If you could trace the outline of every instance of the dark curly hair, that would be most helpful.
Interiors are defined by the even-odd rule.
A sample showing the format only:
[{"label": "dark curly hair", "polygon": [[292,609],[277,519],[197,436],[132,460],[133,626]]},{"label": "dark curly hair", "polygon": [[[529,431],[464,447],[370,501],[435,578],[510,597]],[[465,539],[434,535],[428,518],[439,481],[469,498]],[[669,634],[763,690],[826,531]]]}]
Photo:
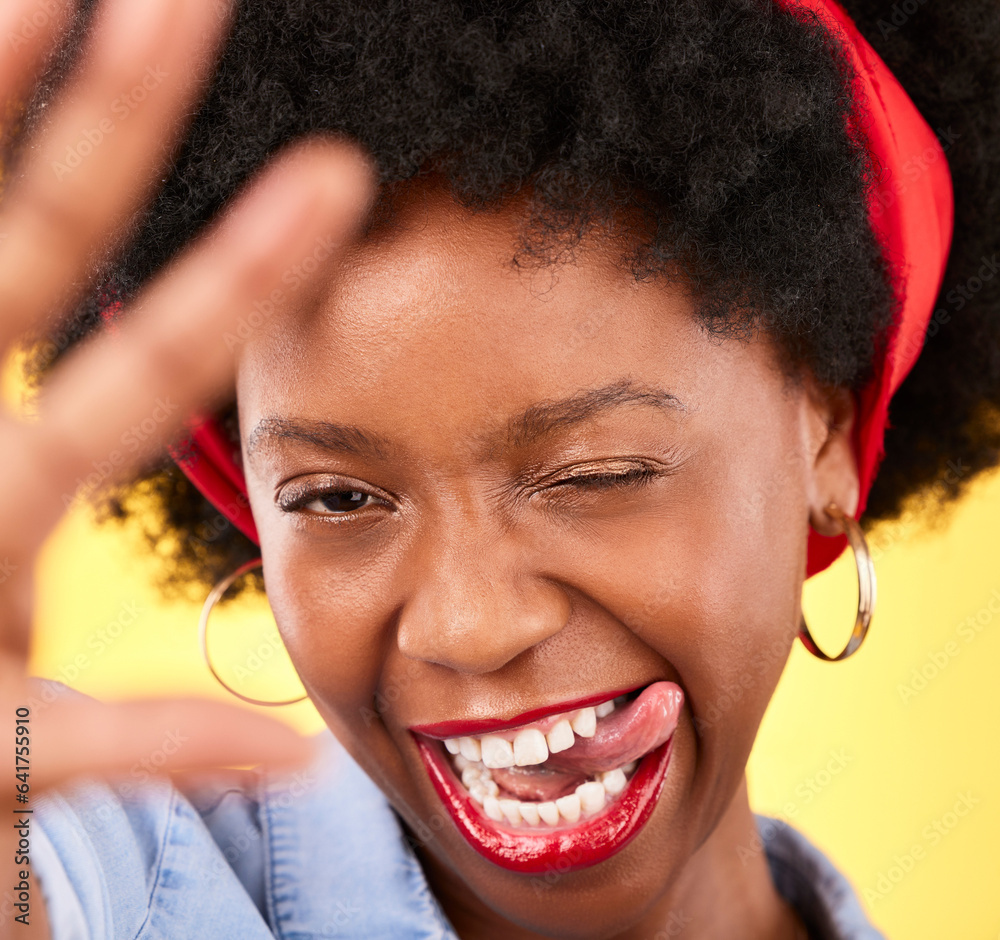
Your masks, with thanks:
[{"label": "dark curly hair", "polygon": [[[440,173],[463,204],[478,210],[530,185],[533,205],[521,256],[550,261],[595,226],[608,226],[626,209],[640,213],[628,264],[639,279],[681,270],[700,298],[700,314],[708,328],[724,333],[762,326],[776,338],[792,371],[808,368],[823,383],[859,389],[870,375],[874,354],[896,312],[893,275],[872,232],[865,208],[867,191],[878,170],[850,129],[864,104],[853,100],[851,71],[836,41],[811,14],[758,0],[241,0],[229,42],[169,175],[127,246],[99,274],[95,293],[32,347],[28,376],[37,385],[70,347],[99,327],[101,307],[112,297],[131,297],[207,222],[267,157],[294,137],[319,130],[346,133],[368,147],[386,185]],[[995,263],[1000,185],[1000,9],[985,0],[960,0],[945,5],[847,0],[846,8],[910,94],[946,148],[955,184],[957,211],[954,247],[925,351],[893,402],[884,463],[868,502],[868,523],[898,515],[908,498],[932,488],[943,500],[955,497],[976,473],[997,463],[1000,450],[1000,278],[980,276],[984,261]],[[146,514],[147,537],[170,559],[164,589],[209,585],[258,552],[166,457],[102,499],[104,519]],[[75,52],[70,42],[28,114],[28,127]],[[220,412],[235,439],[238,435],[234,402]],[[75,36],[84,33],[91,4],[83,5]]]}]

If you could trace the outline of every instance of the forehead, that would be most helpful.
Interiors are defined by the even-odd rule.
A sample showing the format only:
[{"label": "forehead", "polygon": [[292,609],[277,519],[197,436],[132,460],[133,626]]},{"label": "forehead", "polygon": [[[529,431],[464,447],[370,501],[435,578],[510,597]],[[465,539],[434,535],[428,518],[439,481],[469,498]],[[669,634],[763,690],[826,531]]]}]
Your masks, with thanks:
[{"label": "forehead", "polygon": [[390,436],[463,435],[511,428],[511,422],[539,403],[565,400],[588,390],[628,387],[637,394],[689,402],[706,383],[738,382],[731,360],[740,356],[740,345],[711,343],[697,321],[694,304],[683,284],[661,278],[639,282],[621,263],[621,243],[591,235],[569,255],[547,265],[516,262],[527,217],[525,203],[512,201],[500,209],[471,211],[440,189],[423,188],[399,203],[389,224],[380,226],[351,250],[315,308],[279,318],[249,336],[239,352],[238,391],[243,439],[263,420],[290,418],[348,421],[378,428]]}]

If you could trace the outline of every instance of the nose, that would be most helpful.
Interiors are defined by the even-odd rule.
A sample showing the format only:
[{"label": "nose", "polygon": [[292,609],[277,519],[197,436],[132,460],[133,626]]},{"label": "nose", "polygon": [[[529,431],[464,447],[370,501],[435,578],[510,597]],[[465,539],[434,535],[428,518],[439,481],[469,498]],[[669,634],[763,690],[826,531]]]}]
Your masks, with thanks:
[{"label": "nose", "polygon": [[571,614],[568,594],[555,582],[533,569],[529,553],[511,537],[486,541],[467,538],[437,539],[426,543],[409,569],[411,589],[398,621],[397,645],[405,657],[439,664],[462,673],[488,673],[499,669],[522,653],[563,629]]}]

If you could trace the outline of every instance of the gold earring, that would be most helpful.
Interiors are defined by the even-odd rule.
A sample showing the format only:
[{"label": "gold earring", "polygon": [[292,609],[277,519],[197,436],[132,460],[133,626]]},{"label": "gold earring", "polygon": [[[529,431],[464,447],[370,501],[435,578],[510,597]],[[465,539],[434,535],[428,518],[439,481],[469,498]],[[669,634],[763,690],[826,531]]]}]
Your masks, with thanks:
[{"label": "gold earring", "polygon": [[858,608],[854,628],[846,646],[837,656],[830,656],[820,649],[811,635],[803,614],[800,627],[799,638],[805,647],[816,657],[827,662],[837,662],[847,659],[861,647],[869,628],[876,599],[876,580],[873,561],[863,531],[856,520],[842,512],[836,504],[832,503],[826,509],[827,514],[839,522],[854,553],[858,576]]},{"label": "gold earring", "polygon": [[199,638],[202,655],[213,677],[230,693],[240,699],[251,704],[266,706],[279,706],[293,704],[304,700],[309,696],[305,695],[296,698],[274,702],[252,698],[241,693],[230,687],[223,679],[214,667],[209,656],[207,642],[207,633],[208,621],[211,611],[232,584],[245,573],[263,564],[261,557],[242,565],[215,585],[203,605],[199,623]]}]

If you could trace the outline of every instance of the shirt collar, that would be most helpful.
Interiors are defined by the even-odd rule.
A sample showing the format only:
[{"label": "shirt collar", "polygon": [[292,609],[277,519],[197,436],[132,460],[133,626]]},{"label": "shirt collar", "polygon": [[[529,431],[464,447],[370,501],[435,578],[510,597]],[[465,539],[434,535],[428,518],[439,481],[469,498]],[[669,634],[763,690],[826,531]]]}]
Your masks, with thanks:
[{"label": "shirt collar", "polygon": [[266,775],[262,783],[260,820],[264,839],[268,916],[278,938],[339,937],[364,937],[373,940],[459,940],[432,893],[399,822],[383,794],[328,732],[317,764],[292,777]]}]

